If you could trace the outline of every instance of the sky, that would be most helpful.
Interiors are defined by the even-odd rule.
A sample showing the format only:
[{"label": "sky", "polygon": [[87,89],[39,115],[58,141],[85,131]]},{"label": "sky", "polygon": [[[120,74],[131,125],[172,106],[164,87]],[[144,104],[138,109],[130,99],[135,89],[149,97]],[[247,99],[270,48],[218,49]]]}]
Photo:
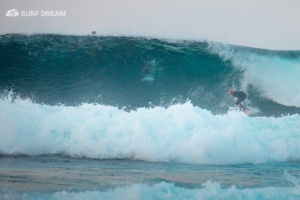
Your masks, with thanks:
[{"label": "sky", "polygon": [[[45,0],[0,0],[0,34],[15,33],[33,34],[42,33],[78,35],[84,35],[91,34],[92,31],[96,31],[97,35],[106,36],[114,35],[121,36],[148,37],[153,38],[195,40],[219,42],[229,44],[267,49],[282,50],[300,50],[300,28],[299,24],[300,18],[300,1],[292,0],[278,1],[280,0],[253,0],[249,1],[233,0],[136,0]],[[22,11],[66,11],[66,16],[62,17],[22,16],[20,15]],[[15,9],[19,12],[19,16],[15,17],[6,17],[7,10]]]}]

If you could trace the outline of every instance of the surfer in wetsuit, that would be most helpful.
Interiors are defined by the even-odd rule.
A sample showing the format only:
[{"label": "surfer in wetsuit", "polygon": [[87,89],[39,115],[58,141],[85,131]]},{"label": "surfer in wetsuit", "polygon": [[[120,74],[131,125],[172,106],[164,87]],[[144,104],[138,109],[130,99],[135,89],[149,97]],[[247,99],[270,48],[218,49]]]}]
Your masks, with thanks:
[{"label": "surfer in wetsuit", "polygon": [[241,102],[245,100],[247,98],[247,94],[243,92],[239,91],[234,91],[231,89],[230,88],[228,92],[229,94],[230,95],[231,95],[238,98],[238,99],[235,104],[239,107],[243,109],[244,112],[245,108],[241,105]]}]

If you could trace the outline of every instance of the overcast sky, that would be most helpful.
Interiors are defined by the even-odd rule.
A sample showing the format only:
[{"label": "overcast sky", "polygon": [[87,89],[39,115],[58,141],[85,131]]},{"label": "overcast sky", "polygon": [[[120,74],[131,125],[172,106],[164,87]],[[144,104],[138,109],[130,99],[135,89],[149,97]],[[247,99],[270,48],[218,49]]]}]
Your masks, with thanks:
[{"label": "overcast sky", "polygon": [[[144,36],[148,37],[174,39],[205,40],[245,46],[270,49],[289,50],[300,50],[300,1],[294,0],[287,0],[283,1],[273,0],[253,0],[249,1],[233,0],[211,0],[207,1],[195,0],[84,0],[0,0],[0,34],[13,33],[51,33],[85,35],[95,31],[100,35]],[[21,11],[66,11],[67,17],[44,17],[40,16],[34,17],[5,17],[6,12],[12,9],[16,9],[21,15]]]}]

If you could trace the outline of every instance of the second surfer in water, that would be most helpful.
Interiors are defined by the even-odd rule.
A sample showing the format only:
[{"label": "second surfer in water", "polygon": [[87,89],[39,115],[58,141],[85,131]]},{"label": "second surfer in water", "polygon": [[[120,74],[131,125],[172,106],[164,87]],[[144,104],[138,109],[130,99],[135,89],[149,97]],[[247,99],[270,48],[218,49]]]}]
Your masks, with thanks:
[{"label": "second surfer in water", "polygon": [[229,94],[230,95],[231,95],[238,98],[238,99],[235,104],[239,107],[242,108],[245,113],[248,112],[241,104],[241,102],[245,100],[247,98],[247,94],[243,92],[239,91],[234,91],[231,89],[230,88],[228,92]]}]

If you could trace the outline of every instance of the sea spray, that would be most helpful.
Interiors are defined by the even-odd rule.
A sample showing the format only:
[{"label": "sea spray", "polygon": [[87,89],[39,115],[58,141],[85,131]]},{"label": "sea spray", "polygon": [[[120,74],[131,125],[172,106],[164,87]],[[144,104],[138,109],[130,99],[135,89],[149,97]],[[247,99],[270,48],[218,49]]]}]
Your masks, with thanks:
[{"label": "sea spray", "polygon": [[283,162],[292,161],[299,161],[300,123],[300,118],[298,114],[278,118],[270,117],[249,117],[236,110],[231,110],[225,115],[214,115],[209,111],[194,106],[189,102],[168,107],[140,108],[135,111],[127,112],[111,106],[88,104],[83,104],[77,107],[40,105],[27,100],[17,99],[13,104],[10,99],[0,100],[0,120],[2,125],[0,129],[1,138],[0,147],[1,154],[25,154],[29,155],[52,154],[62,154],[77,157],[100,158],[126,158],[157,162],[173,162],[209,164],[263,163],[277,161]]}]

